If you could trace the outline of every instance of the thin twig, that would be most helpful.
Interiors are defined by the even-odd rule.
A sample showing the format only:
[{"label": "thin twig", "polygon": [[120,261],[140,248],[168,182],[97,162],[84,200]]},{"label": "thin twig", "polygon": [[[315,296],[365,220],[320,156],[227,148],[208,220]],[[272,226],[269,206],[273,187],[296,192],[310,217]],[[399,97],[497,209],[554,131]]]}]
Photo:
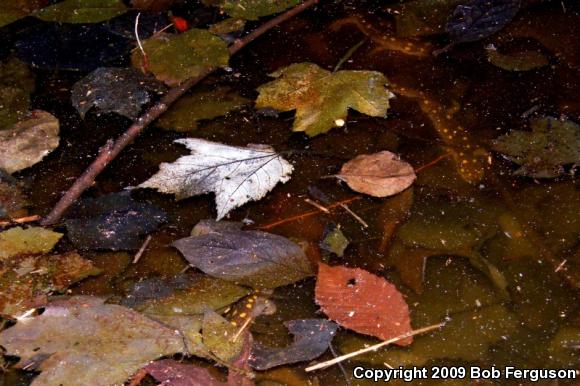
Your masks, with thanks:
[{"label": "thin twig", "polygon": [[14,219],[12,219],[4,221],[0,221],[0,227],[11,226],[9,225],[19,224],[37,221],[41,218],[39,215],[32,215],[30,216],[22,217]]},{"label": "thin twig", "polygon": [[308,372],[325,368],[344,361],[351,358],[371,351],[375,351],[382,347],[383,347],[403,339],[409,337],[416,335],[421,334],[443,327],[445,323],[441,323],[425,327],[409,332],[388,340],[360,350],[334,358],[334,359],[317,364],[306,368],[305,371]]},{"label": "thin twig", "polygon": [[148,235],[146,239],[141,246],[139,250],[134,257],[132,263],[135,264],[139,261],[150,242],[152,238],[151,235]]},{"label": "thin twig", "polygon": [[346,204],[342,203],[338,204],[344,209],[356,220],[365,228],[367,228],[370,226],[362,218],[349,208]]},{"label": "thin twig", "polygon": [[[165,96],[135,121],[114,143],[110,149],[101,150],[96,158],[61,198],[52,210],[40,223],[44,226],[51,225],[57,222],[64,213],[81,195],[84,191],[94,183],[95,179],[118,154],[127,146],[152,122],[158,118],[177,100],[190,89],[214,71],[216,67],[208,67],[198,76],[187,80],[181,84],[169,90]],[[234,55],[248,44],[274,27],[299,13],[316,4],[319,0],[308,0],[303,3],[272,19],[262,25],[243,38],[236,41],[229,48],[230,55]]]},{"label": "thin twig", "polygon": [[322,205],[308,198],[307,197],[304,201],[309,204],[315,207],[321,211],[328,214],[331,211]]}]

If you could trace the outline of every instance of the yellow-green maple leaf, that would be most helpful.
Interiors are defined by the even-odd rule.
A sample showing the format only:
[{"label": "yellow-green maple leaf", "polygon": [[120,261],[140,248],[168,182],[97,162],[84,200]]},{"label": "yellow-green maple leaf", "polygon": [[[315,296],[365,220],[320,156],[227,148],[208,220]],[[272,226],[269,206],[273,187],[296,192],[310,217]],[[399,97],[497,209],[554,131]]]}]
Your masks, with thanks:
[{"label": "yellow-green maple leaf", "polygon": [[374,71],[340,71],[332,73],[312,63],[305,62],[291,65],[269,75],[278,79],[258,87],[259,95],[256,102],[256,108],[272,108],[279,111],[286,111],[297,110],[293,126],[293,131],[303,131],[311,137],[328,131],[333,127],[343,125],[349,108],[371,116],[380,117],[385,117],[389,106],[389,99],[394,96],[386,87],[389,81],[382,73]]}]

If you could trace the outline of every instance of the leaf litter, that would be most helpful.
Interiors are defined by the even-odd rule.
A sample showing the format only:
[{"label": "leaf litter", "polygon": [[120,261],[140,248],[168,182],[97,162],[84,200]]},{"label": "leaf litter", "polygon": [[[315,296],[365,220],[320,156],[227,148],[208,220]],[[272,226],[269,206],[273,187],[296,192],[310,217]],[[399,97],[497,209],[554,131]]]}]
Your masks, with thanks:
[{"label": "leaf litter", "polygon": [[33,386],[46,385],[69,384],[72,379],[79,384],[104,385],[121,384],[135,372],[153,360],[163,356],[186,352],[182,335],[177,331],[132,310],[118,305],[105,304],[103,299],[86,296],[77,296],[66,299],[56,300],[46,305],[43,314],[29,318],[0,333],[0,343],[6,350],[7,354],[20,357],[18,367],[35,367],[42,371],[32,382]]}]

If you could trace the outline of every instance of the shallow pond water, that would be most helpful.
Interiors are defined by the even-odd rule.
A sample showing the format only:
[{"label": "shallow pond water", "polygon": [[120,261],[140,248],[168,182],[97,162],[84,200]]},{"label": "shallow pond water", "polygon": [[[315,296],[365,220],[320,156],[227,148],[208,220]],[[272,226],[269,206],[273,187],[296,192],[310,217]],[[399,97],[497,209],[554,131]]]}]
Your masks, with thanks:
[{"label": "shallow pond water", "polygon": [[[580,285],[580,197],[574,174],[550,180],[511,176],[515,165],[491,150],[491,140],[512,130],[527,130],[530,117],[556,116],[580,122],[580,7],[572,1],[528,5],[504,30],[482,41],[460,44],[437,58],[420,50],[445,46],[445,38],[397,39],[389,5],[364,2],[327,3],[294,18],[254,42],[231,60],[231,72],[218,72],[199,86],[209,88],[223,82],[253,100],[256,87],[270,80],[266,74],[293,63],[309,61],[331,70],[352,46],[365,41],[342,65],[343,70],[378,70],[386,75],[396,96],[385,120],[350,112],[345,126],[313,138],[291,131],[292,113],[285,113],[276,118],[258,115],[251,107],[204,123],[191,133],[166,132],[152,125],[105,170],[85,195],[96,197],[137,185],[157,171],[159,163],[172,161],[187,152],[171,141],[188,135],[234,145],[265,143],[286,152],[295,169],[291,181],[277,187],[259,202],[252,202],[232,212],[230,220],[251,219],[250,227],[317,244],[329,224],[339,224],[350,243],[343,257],[324,256],[330,263],[362,268],[391,280],[406,297],[414,329],[447,320],[446,329],[416,338],[413,346],[389,348],[345,362],[344,366],[306,374],[303,363],[258,374],[258,385],[360,385],[372,383],[354,379],[351,370],[357,366],[462,366],[540,368],[580,368],[580,322],[578,289]],[[70,87],[87,73],[35,69],[37,89],[32,96],[32,107],[52,112],[61,122],[61,146],[37,165],[14,175],[26,184],[30,214],[45,215],[108,139],[118,136],[131,123],[122,117],[89,113],[83,121],[70,104]],[[179,274],[188,264],[170,243],[188,235],[198,221],[216,216],[212,196],[206,195],[177,201],[171,196],[142,190],[132,193],[137,200],[151,202],[166,211],[170,220],[157,232],[137,265],[130,264],[134,253],[87,251],[82,253],[105,271],[102,275],[84,280],[70,289],[72,294],[119,296],[125,286],[146,278]],[[388,199],[365,198],[332,179],[320,178],[336,173],[344,162],[358,155],[385,150],[395,152],[414,166],[419,176],[412,188]],[[258,318],[251,328],[255,339],[276,346],[290,343],[283,321],[323,316],[314,302],[314,278],[275,290],[272,298],[278,312]],[[484,47],[490,43],[513,49],[539,49],[549,57],[549,65],[529,71],[509,72],[490,64]],[[324,192],[332,203],[347,200],[349,207],[370,225],[366,228],[339,206],[324,214],[305,201],[312,186]],[[378,340],[341,329],[332,346],[337,355],[357,350]],[[29,375],[8,373],[3,384],[28,384]],[[415,381],[419,384],[474,384],[464,379]],[[74,248],[64,240],[57,246],[61,252]],[[482,381],[486,384],[521,384],[517,381]],[[545,381],[541,384],[574,384]],[[332,358],[328,352],[320,360]]]}]

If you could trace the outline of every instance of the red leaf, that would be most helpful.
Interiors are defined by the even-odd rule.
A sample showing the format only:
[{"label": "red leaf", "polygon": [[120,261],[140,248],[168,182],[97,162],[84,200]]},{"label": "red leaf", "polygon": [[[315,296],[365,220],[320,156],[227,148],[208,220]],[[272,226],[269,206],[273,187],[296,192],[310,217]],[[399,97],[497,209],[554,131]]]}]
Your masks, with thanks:
[{"label": "red leaf", "polygon": [[[315,292],[316,301],[328,317],[343,326],[357,332],[374,336],[384,341],[412,331],[408,306],[402,295],[393,284],[380,277],[361,269],[352,269],[341,266],[333,267],[320,263]],[[399,340],[396,344],[403,346],[412,344],[412,337]]]}]

